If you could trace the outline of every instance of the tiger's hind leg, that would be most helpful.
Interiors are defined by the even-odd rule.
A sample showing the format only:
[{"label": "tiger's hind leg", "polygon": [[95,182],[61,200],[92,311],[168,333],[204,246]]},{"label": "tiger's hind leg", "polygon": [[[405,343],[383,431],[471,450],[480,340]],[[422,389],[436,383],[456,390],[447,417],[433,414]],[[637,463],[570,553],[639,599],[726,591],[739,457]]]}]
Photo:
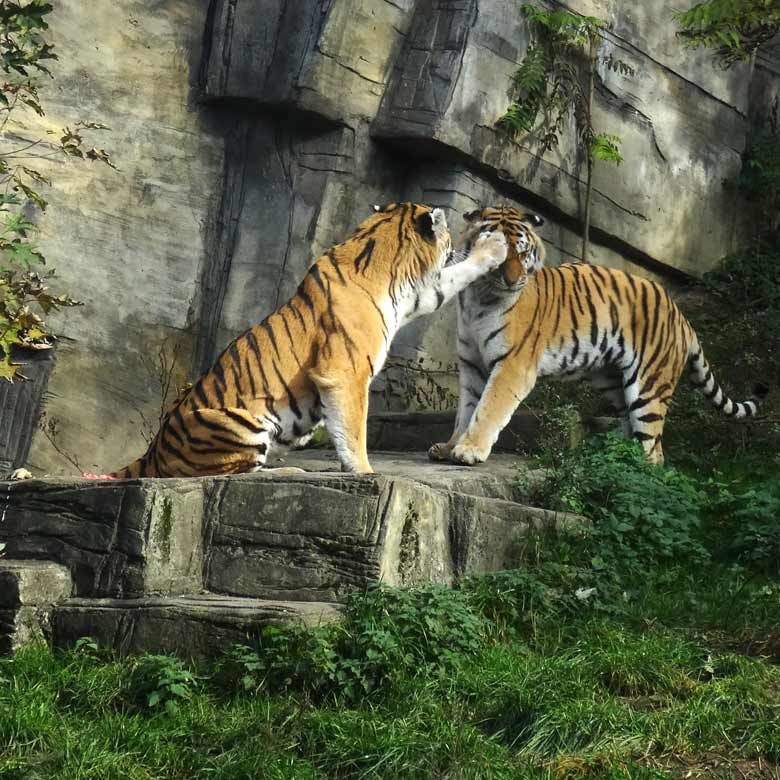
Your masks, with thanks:
[{"label": "tiger's hind leg", "polygon": [[353,373],[341,372],[316,373],[312,371],[309,376],[319,392],[325,424],[342,465],[342,470],[354,473],[373,473],[367,455],[367,428],[369,376],[357,376]]},{"label": "tiger's hind leg", "polygon": [[264,467],[272,439],[272,431],[265,423],[245,409],[231,408],[217,409],[196,409],[181,415],[181,432],[171,429],[171,435],[164,437],[165,448],[161,458],[161,472],[168,476],[194,476],[244,473],[258,471]]},{"label": "tiger's hind leg", "polygon": [[640,442],[649,462],[656,464],[663,464],[664,460],[662,444],[662,436],[670,399],[676,383],[664,382],[662,378],[653,377],[647,380],[642,379],[641,372],[635,370],[627,379],[624,387],[632,438]]},{"label": "tiger's hind leg", "polygon": [[590,384],[604,396],[620,419],[623,435],[627,438],[631,438],[631,428],[625,396],[622,376],[618,371],[600,370],[593,373],[589,378]]}]

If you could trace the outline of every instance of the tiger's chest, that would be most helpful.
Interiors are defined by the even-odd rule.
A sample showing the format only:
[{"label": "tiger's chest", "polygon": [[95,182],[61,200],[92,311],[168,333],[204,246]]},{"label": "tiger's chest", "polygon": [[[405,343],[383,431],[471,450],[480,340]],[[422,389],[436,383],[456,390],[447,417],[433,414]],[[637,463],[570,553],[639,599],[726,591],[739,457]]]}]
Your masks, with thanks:
[{"label": "tiger's chest", "polygon": [[505,355],[509,347],[506,320],[503,314],[512,301],[489,291],[477,289],[472,285],[458,297],[458,332],[461,339],[469,343],[473,358],[477,356],[485,369],[497,359]]}]

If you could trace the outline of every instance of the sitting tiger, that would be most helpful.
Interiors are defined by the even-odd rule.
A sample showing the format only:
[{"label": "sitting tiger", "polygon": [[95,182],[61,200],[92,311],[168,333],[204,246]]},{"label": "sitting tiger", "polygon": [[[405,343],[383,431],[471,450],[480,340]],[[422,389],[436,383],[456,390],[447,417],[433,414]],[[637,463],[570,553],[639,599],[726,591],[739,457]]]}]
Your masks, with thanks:
[{"label": "sitting tiger", "polygon": [[569,380],[587,377],[623,418],[624,433],[640,441],[650,462],[663,463],[661,438],[669,403],[686,364],[693,384],[725,414],[737,419],[754,415],[766,388],[758,388],[754,399],[739,403],[727,398],[714,378],[695,332],[664,289],[656,283],[616,270],[592,265],[572,264],[544,268],[545,247],[533,228],[544,223],[540,217],[509,207],[485,208],[465,216],[469,224],[460,243],[468,247],[477,235],[491,229],[505,234],[509,245],[507,258],[501,268],[481,278],[458,296],[458,344],[460,399],[454,432],[447,443],[436,444],[428,451],[432,460],[449,460],[470,465],[486,460],[500,433],[521,401],[532,391],[538,377],[554,375]]},{"label": "sitting tiger", "polygon": [[158,432],[143,457],[107,477],[116,478],[197,476],[249,472],[264,467],[270,446],[299,444],[324,420],[344,470],[363,473],[372,472],[365,449],[369,384],[382,367],[395,332],[408,321],[435,310],[479,276],[498,267],[506,259],[507,245],[503,234],[492,233],[476,238],[465,262],[444,268],[451,251],[451,239],[443,210],[411,203],[398,203],[377,211],[361,223],[352,237],[329,250],[312,265],[293,297],[265,320],[234,340],[204,375],[183,392],[163,418]]}]

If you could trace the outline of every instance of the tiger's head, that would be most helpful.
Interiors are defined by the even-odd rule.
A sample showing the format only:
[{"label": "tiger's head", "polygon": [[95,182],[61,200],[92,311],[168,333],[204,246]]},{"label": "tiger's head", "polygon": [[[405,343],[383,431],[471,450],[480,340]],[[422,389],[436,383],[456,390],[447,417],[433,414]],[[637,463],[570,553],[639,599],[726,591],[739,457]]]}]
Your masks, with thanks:
[{"label": "tiger's head", "polygon": [[374,213],[361,223],[356,234],[357,239],[374,240],[373,252],[377,253],[382,265],[392,264],[395,276],[404,281],[414,281],[442,268],[451,252],[452,240],[443,209],[407,202],[403,203],[392,203],[384,207],[374,206]]},{"label": "tiger's head", "polygon": [[508,290],[519,290],[526,284],[528,277],[541,269],[544,264],[546,252],[543,242],[534,229],[543,225],[544,220],[537,215],[508,206],[485,207],[463,215],[468,226],[458,242],[460,246],[468,249],[480,233],[487,231],[500,231],[506,236],[508,248],[506,260],[499,268],[489,274],[493,282]]}]

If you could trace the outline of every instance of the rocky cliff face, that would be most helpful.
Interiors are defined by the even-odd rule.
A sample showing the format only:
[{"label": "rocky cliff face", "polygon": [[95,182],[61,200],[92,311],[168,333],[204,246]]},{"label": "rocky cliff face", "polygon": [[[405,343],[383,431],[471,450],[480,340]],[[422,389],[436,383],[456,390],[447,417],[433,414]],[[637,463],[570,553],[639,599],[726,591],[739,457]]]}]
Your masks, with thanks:
[{"label": "rocky cliff face", "polygon": [[[461,228],[460,213],[496,201],[516,202],[543,214],[552,262],[570,259],[576,254],[584,188],[582,162],[570,144],[540,158],[531,143],[507,141],[493,126],[506,107],[508,82],[524,52],[528,37],[515,0],[165,0],[151,4],[139,0],[61,0],[52,24],[61,59],[49,102],[52,127],[81,117],[101,121],[115,128],[107,141],[121,169],[116,173],[71,166],[59,169],[50,212],[41,223],[43,249],[56,264],[64,286],[87,304],[57,322],[63,335],[46,408],[58,431],[53,437],[35,436],[31,464],[51,473],[74,470],[57,448],[88,469],[118,467],[145,448],[142,432],[155,424],[167,375],[176,383],[207,366],[229,339],[289,297],[314,257],[350,232],[374,204],[407,198],[445,207],[453,230]],[[597,124],[622,137],[623,166],[597,165],[593,209],[593,261],[656,275],[704,272],[737,244],[744,225],[741,203],[724,182],[737,173],[752,115],[763,111],[780,83],[780,58],[770,49],[753,65],[720,71],[707,53],[687,53],[675,39],[671,0],[630,3],[570,0],[569,9],[606,18],[612,24],[604,48],[635,68],[631,78],[603,71],[597,83]],[[452,359],[452,310],[399,333],[394,357],[437,371]],[[396,367],[375,384],[375,405],[412,403],[421,386]],[[452,402],[451,381],[433,373],[422,384],[423,401],[435,407]]]}]

